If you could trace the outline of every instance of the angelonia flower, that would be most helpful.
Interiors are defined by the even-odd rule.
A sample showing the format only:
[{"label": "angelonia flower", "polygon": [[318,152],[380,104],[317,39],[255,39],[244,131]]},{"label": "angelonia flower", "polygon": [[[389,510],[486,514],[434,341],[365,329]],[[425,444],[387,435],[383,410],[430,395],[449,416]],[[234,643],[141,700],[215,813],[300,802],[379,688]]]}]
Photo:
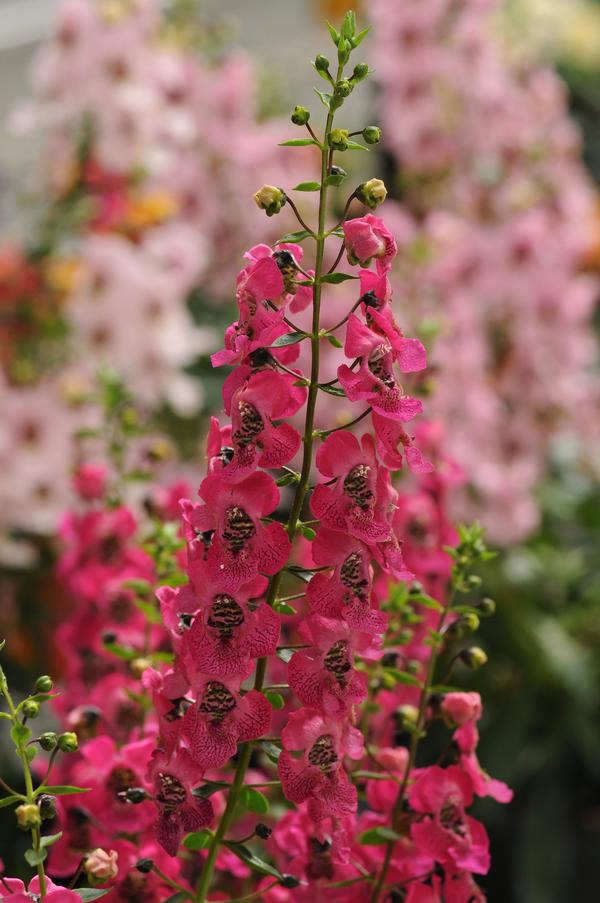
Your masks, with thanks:
[{"label": "angelonia flower", "polygon": [[535,490],[548,473],[548,451],[561,436],[577,436],[584,455],[591,438],[594,456],[598,383],[593,370],[599,353],[591,324],[598,291],[597,280],[581,270],[595,237],[596,195],[581,159],[581,138],[568,116],[566,90],[556,73],[528,59],[509,57],[495,28],[499,0],[454,2],[450,0],[373,0],[367,5],[372,19],[380,105],[388,156],[394,167],[402,203],[389,213],[403,252],[392,275],[397,295],[407,302],[408,323],[427,321],[436,331],[431,356],[433,391],[429,415],[454,426],[447,438],[449,454],[461,462],[469,478],[454,495],[453,506],[459,517],[479,517],[496,543],[511,544],[533,532],[541,516]]},{"label": "angelonia flower", "polygon": [[[485,900],[475,878],[489,871],[489,844],[484,826],[469,811],[475,796],[509,802],[511,789],[482,770],[477,753],[482,701],[476,692],[446,689],[442,675],[483,665],[486,652],[469,641],[489,608],[470,595],[482,581],[472,570],[488,556],[479,525],[454,527],[447,511],[448,496],[465,477],[449,456],[443,427],[420,419],[419,378],[427,364],[422,341],[404,333],[394,314],[389,275],[399,250],[392,231],[354,189],[339,221],[329,219],[329,193],[345,180],[335,154],[357,151],[356,131],[333,127],[344,100],[369,72],[359,64],[343,76],[351,55],[366,35],[347,12],[340,30],[329,28],[338,64],[318,54],[314,67],[331,89],[324,128],[294,109],[291,122],[310,136],[290,142],[320,155],[320,181],[281,190],[303,229],[249,249],[236,281],[237,313],[212,364],[232,368],[223,383],[223,411],[210,422],[205,475],[193,500],[186,486],[169,486],[149,501],[146,519],[109,495],[105,475],[83,460],[76,480],[82,507],[66,513],[61,528],[62,552],[57,574],[72,603],[58,635],[66,656],[63,694],[52,701],[64,730],[55,743],[69,753],[50,765],[57,790],[48,873],[67,882],[82,867],[94,886],[105,887],[115,901],[163,901],[174,893],[198,902],[259,896],[268,903],[325,900],[383,903],[391,897],[451,903]],[[446,737],[434,764],[423,764],[419,743],[435,721]],[[318,191],[318,220],[298,210],[293,192]],[[332,399],[343,400],[344,421],[325,424]],[[322,371],[325,348],[337,355],[333,379]],[[344,317],[334,324],[325,313],[342,298]],[[270,800],[278,800],[277,819],[270,816]]]}]

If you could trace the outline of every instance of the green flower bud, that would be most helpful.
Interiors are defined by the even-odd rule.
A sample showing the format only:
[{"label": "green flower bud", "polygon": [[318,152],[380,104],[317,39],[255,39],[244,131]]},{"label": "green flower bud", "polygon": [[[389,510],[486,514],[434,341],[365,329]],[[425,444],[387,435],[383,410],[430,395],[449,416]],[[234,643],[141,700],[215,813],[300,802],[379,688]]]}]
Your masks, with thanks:
[{"label": "green flower bud", "polygon": [[26,831],[38,827],[41,823],[41,817],[39,809],[36,804],[22,804],[15,809],[15,813],[18,827],[22,830]]},{"label": "green flower bud", "polygon": [[336,128],[331,131],[328,136],[328,144],[331,149],[341,151],[346,151],[348,144],[348,130]]},{"label": "green flower bud", "polygon": [[351,49],[351,45],[347,40],[342,37],[338,44],[338,61],[342,64],[346,64],[350,56]]},{"label": "green flower bud", "polygon": [[52,691],[53,687],[53,682],[51,677],[47,675],[42,675],[36,680],[34,688],[36,693],[48,693]]},{"label": "green flower bud", "polygon": [[353,89],[353,85],[351,83],[348,79],[340,79],[335,86],[335,93],[337,96],[345,98],[351,94]]},{"label": "green flower bud", "polygon": [[291,119],[292,123],[300,126],[304,125],[309,122],[310,116],[310,112],[307,108],[300,106],[296,105],[292,114]]},{"label": "green flower bud", "polygon": [[350,79],[354,84],[358,83],[365,79],[369,74],[369,67],[367,63],[360,63],[355,66]]},{"label": "green flower bud", "polygon": [[357,190],[356,195],[361,202],[371,210],[375,210],[387,198],[387,190],[385,184],[381,179],[374,178],[361,184]]},{"label": "green flower bud", "polygon": [[29,719],[37,717],[40,711],[40,707],[39,703],[32,700],[25,700],[22,705],[21,709],[25,717]]},{"label": "green flower bud", "polygon": [[330,62],[325,56],[321,54],[317,54],[314,65],[318,72],[327,73],[329,69]]},{"label": "green flower bud", "polygon": [[482,616],[486,617],[494,615],[496,611],[496,603],[492,598],[486,597],[479,602],[477,606]]},{"label": "green flower bud", "polygon": [[262,823],[258,823],[255,827],[255,834],[260,838],[266,840],[270,838],[272,833],[272,829],[268,826]]},{"label": "green flower bud", "polygon": [[284,874],[280,880],[280,885],[285,888],[291,889],[299,886],[300,882],[295,876]]},{"label": "green flower bud", "polygon": [[459,638],[467,636],[473,633],[479,628],[480,622],[478,616],[474,613],[467,613],[462,615],[454,622],[449,626],[447,632],[448,636],[455,638]]},{"label": "green flower bud", "polygon": [[78,739],[75,733],[71,732],[66,732],[58,735],[58,748],[63,752],[67,753],[77,751],[78,747]]},{"label": "green flower bud", "polygon": [[253,196],[256,203],[259,208],[264,210],[269,217],[279,213],[282,208],[285,204],[287,199],[284,191],[276,186],[263,185]]},{"label": "green flower bud", "polygon": [[154,866],[153,860],[148,858],[144,858],[137,861],[134,866],[137,870],[143,874],[147,874],[151,872]]},{"label": "green flower bud", "polygon": [[467,587],[472,590],[477,589],[482,585],[482,579],[479,575],[471,574],[466,578],[465,582]]},{"label": "green flower bud", "polygon": [[40,812],[41,820],[44,821],[53,819],[57,815],[56,798],[48,794],[41,794],[38,798],[37,803]]},{"label": "green flower bud", "polygon": [[419,715],[419,710],[415,706],[406,704],[399,707],[396,711],[396,716],[398,721],[398,725],[401,730],[411,731],[416,729]]},{"label": "green flower bud", "polygon": [[45,751],[51,751],[56,747],[58,739],[57,734],[53,732],[43,732],[38,739],[40,747]]},{"label": "green flower bud", "polygon": [[487,661],[487,656],[483,649],[479,647],[471,647],[462,651],[459,656],[461,661],[471,670],[476,670],[483,666]]},{"label": "green flower bud", "polygon": [[368,144],[373,145],[378,143],[381,139],[381,129],[376,126],[368,126],[363,129],[362,134],[364,141]]}]

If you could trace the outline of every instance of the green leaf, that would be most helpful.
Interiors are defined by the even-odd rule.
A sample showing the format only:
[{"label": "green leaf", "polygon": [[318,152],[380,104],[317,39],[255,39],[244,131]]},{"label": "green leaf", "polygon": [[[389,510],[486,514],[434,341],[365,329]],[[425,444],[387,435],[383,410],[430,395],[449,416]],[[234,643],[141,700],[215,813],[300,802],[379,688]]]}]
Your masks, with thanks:
[{"label": "green leaf", "polygon": [[264,695],[267,699],[273,708],[279,710],[284,708],[285,704],[284,697],[280,694],[273,691],[267,690]]},{"label": "green leaf", "polygon": [[48,786],[41,786],[34,792],[36,796],[40,793],[49,794],[55,796],[70,795],[89,792],[91,788],[84,788],[68,785],[52,785]]},{"label": "green leaf", "polygon": [[151,624],[160,624],[162,620],[160,612],[154,603],[138,597],[133,600],[135,605],[144,615],[147,621]]},{"label": "green leaf", "polygon": [[[76,888],[71,892],[78,894],[85,903],[90,903],[104,896],[110,892],[110,889],[77,888]],[[182,898],[187,900],[187,897]]]},{"label": "green leaf", "polygon": [[279,648],[276,653],[279,658],[286,663],[290,661],[294,654],[295,650],[286,648]]},{"label": "green leaf", "polygon": [[58,832],[58,833],[51,835],[40,836],[40,843],[41,847],[46,848],[53,845],[55,843],[63,836],[63,832]]},{"label": "green leaf", "polygon": [[392,841],[396,841],[401,839],[401,836],[391,829],[383,826],[379,826],[368,830],[362,833],[359,837],[359,842],[365,845],[382,845]]},{"label": "green leaf", "polygon": [[190,850],[197,851],[208,848],[213,838],[213,832],[205,828],[204,830],[188,834],[182,841],[184,847]]},{"label": "green leaf", "polygon": [[345,392],[340,388],[334,386],[326,385],[319,385],[320,389],[328,394],[340,397],[345,397]]},{"label": "green leaf", "polygon": [[343,273],[337,273],[330,273],[325,275],[321,277],[320,282],[323,284],[339,284],[351,280],[355,280],[360,277],[354,275]]},{"label": "green leaf", "polygon": [[223,789],[227,789],[231,786],[229,783],[222,781],[207,781],[199,787],[193,789],[193,795],[197,797],[207,798],[216,792]]},{"label": "green leaf", "polygon": [[289,604],[284,602],[276,602],[273,607],[275,611],[279,613],[289,615],[294,615],[298,613],[295,608]]},{"label": "green leaf", "polygon": [[268,347],[282,347],[298,343],[308,337],[306,333],[302,332],[291,332],[280,336]]},{"label": "green leaf", "polygon": [[328,109],[330,108],[330,102],[332,98],[332,95],[324,92],[319,91],[318,89],[314,88],[314,91],[321,101],[324,106]]},{"label": "green leaf", "polygon": [[16,795],[11,795],[0,799],[0,808],[3,808],[13,804],[23,802],[25,798],[23,796],[15,794]]},{"label": "green leaf", "polygon": [[2,718],[6,720],[12,721],[11,715],[5,712],[0,712],[0,718]]},{"label": "green leaf", "polygon": [[351,43],[354,48],[358,47],[362,42],[370,30],[370,27],[366,27],[366,28],[362,30],[351,39]]},{"label": "green leaf", "polygon": [[139,657],[140,653],[136,650],[124,647],[112,642],[104,642],[103,647],[106,651],[110,652],[121,660],[128,661],[132,661]]},{"label": "green leaf", "polygon": [[307,146],[312,145],[316,146],[320,146],[318,142],[311,138],[312,139],[293,139],[282,142],[279,143],[279,146],[288,147]]},{"label": "green leaf", "polygon": [[295,186],[292,190],[297,191],[305,192],[309,192],[318,191],[321,186],[319,182],[313,181],[309,181],[307,182],[302,182]]},{"label": "green leaf", "polygon": [[47,853],[45,849],[42,848],[38,850],[31,849],[25,850],[24,856],[27,862],[31,867],[35,867],[43,862],[47,857]]},{"label": "green leaf", "polygon": [[326,23],[331,37],[334,44],[337,46],[338,42],[339,42],[340,36],[339,32],[327,21]]},{"label": "green leaf", "polygon": [[328,186],[339,187],[347,176],[347,174],[341,173],[333,173],[325,178],[324,185]]},{"label": "green leaf", "polygon": [[414,595],[409,593],[409,597],[408,598],[409,602],[418,604],[424,607],[432,609],[439,612],[443,612],[444,608],[436,599],[424,594],[416,594]]},{"label": "green leaf", "polygon": [[148,581],[141,579],[130,579],[122,582],[122,588],[131,589],[140,595],[149,595],[153,590],[152,584]]},{"label": "green leaf", "polygon": [[284,243],[294,243],[299,242],[313,235],[313,233],[307,230],[299,230],[299,231],[287,233],[274,244],[278,245]]},{"label": "green leaf", "polygon": [[24,743],[28,741],[31,736],[31,730],[25,725],[19,722],[17,722],[12,728],[10,733],[14,743],[18,750]]},{"label": "green leaf", "polygon": [[371,149],[357,142],[348,139],[347,144],[347,149],[353,150],[357,150],[368,151]]},{"label": "green leaf", "polygon": [[282,880],[283,874],[276,868],[258,857],[244,845],[239,843],[224,841],[224,845],[228,848],[243,862],[253,870],[261,874],[268,875]]},{"label": "green leaf", "polygon": [[42,703],[54,698],[56,698],[62,694],[59,693],[39,693],[31,696],[18,705],[18,709],[21,709],[23,702],[28,701],[28,700]]},{"label": "green leaf", "polygon": [[240,794],[240,801],[243,806],[250,811],[256,814],[265,815],[269,812],[269,802],[267,798],[262,792],[250,787],[244,787]]},{"label": "green leaf", "polygon": [[167,578],[163,578],[162,584],[172,587],[177,587],[187,585],[189,581],[187,575],[182,572],[175,572]]},{"label": "green leaf", "polygon": [[304,525],[300,525],[299,529],[302,534],[306,539],[310,541],[314,540],[316,536],[316,532],[313,527]]},{"label": "green leaf", "polygon": [[329,333],[326,337],[327,341],[335,348],[342,348],[343,344],[337,337]]},{"label": "green leaf", "polygon": [[411,686],[422,687],[422,682],[416,676],[393,667],[389,666],[384,668],[384,673],[389,674],[398,683]]}]

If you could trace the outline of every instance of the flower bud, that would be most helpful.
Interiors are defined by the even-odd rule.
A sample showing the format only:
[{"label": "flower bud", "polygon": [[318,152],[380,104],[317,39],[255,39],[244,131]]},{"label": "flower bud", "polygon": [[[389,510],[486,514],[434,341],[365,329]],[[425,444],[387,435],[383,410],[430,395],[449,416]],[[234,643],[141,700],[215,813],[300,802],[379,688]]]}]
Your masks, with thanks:
[{"label": "flower bud", "polygon": [[263,185],[253,196],[258,207],[266,212],[267,216],[272,216],[280,212],[287,199],[284,191],[276,186]]},{"label": "flower bud", "polygon": [[41,823],[41,815],[38,806],[35,804],[22,804],[15,809],[15,813],[17,820],[18,827],[22,830],[26,831],[38,827]]},{"label": "flower bud", "polygon": [[387,198],[387,190],[383,181],[377,178],[373,178],[368,181],[361,184],[357,190],[356,195],[361,202],[371,210],[375,210]]},{"label": "flower bud", "polygon": [[363,80],[368,76],[369,72],[369,67],[367,63],[360,63],[355,66],[350,80],[355,84]]},{"label": "flower bud", "polygon": [[349,41],[342,37],[338,43],[338,61],[343,64],[347,62],[350,56],[351,48]]},{"label": "flower bud", "polygon": [[153,860],[149,858],[142,858],[136,862],[134,867],[143,874],[149,874],[152,870],[154,866]]},{"label": "flower bud", "polygon": [[77,751],[78,747],[78,739],[75,733],[71,732],[66,732],[59,735],[58,740],[58,748],[63,752],[67,753]]},{"label": "flower bud", "polygon": [[474,613],[469,612],[462,615],[448,627],[447,632],[449,636],[456,638],[464,637],[473,633],[479,628],[480,622],[478,616]]},{"label": "flower bud", "polygon": [[34,718],[39,714],[40,708],[39,703],[29,699],[24,701],[21,707],[24,716],[29,719]]},{"label": "flower bud", "polygon": [[485,597],[478,603],[477,608],[479,609],[481,616],[487,617],[495,614],[496,610],[496,602],[492,599],[488,597]]},{"label": "flower bud", "polygon": [[346,151],[348,144],[348,130],[336,128],[331,131],[328,136],[328,144],[331,149],[341,151]]},{"label": "flower bud", "polygon": [[152,660],[147,657],[139,657],[129,662],[129,668],[131,672],[135,677],[140,678],[145,671],[152,667]]},{"label": "flower bud", "polygon": [[461,651],[459,658],[469,669],[476,670],[483,666],[487,661],[487,656],[483,649],[479,647],[471,647]]},{"label": "flower bud", "polygon": [[56,733],[52,732],[43,732],[38,739],[40,747],[45,751],[52,751],[56,747],[58,738]]},{"label": "flower bud", "polygon": [[34,687],[35,693],[48,693],[52,691],[53,687],[53,682],[51,677],[47,675],[43,675],[38,677],[35,683]]},{"label": "flower bud", "polygon": [[57,816],[56,798],[48,794],[41,794],[38,798],[37,803],[42,821],[50,820]]},{"label": "flower bud", "polygon": [[482,578],[479,576],[474,574],[470,574],[465,581],[467,588],[471,590],[477,589],[481,586],[482,582]]},{"label": "flower bud", "polygon": [[292,114],[291,119],[292,123],[301,126],[307,124],[310,118],[310,112],[307,108],[300,106],[296,105]]},{"label": "flower bud", "polygon": [[84,870],[91,885],[95,885],[102,884],[117,877],[119,869],[117,863],[118,853],[113,850],[107,852],[101,848],[97,848],[89,853],[85,860]]},{"label": "flower bud", "polygon": [[341,97],[346,97],[350,95],[354,87],[351,82],[347,79],[340,79],[335,86],[335,94]]},{"label": "flower bud", "polygon": [[325,56],[321,54],[317,54],[314,65],[318,72],[327,73],[329,69],[330,62]]},{"label": "flower bud", "polygon": [[299,886],[300,882],[296,877],[291,875],[285,874],[280,880],[280,885],[285,888],[292,889]]},{"label": "flower bud", "polygon": [[272,833],[272,829],[266,825],[259,822],[255,827],[255,834],[260,838],[266,840],[270,838]]},{"label": "flower bud", "polygon": [[368,144],[373,145],[378,143],[381,139],[381,129],[376,126],[368,126],[363,129],[362,134],[364,141]]},{"label": "flower bud", "polygon": [[417,726],[419,714],[417,707],[407,704],[401,706],[396,710],[396,714],[399,728],[408,732],[415,730]]}]

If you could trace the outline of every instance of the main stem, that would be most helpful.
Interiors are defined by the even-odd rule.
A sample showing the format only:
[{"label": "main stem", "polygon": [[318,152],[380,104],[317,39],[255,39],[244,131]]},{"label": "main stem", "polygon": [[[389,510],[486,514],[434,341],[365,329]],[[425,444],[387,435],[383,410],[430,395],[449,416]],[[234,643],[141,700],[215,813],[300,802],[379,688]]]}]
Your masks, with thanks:
[{"label": "main stem", "polygon": [[[330,110],[327,117],[321,152],[321,180],[319,196],[318,231],[316,238],[316,255],[313,294],[313,308],[311,342],[311,372],[303,439],[303,458],[300,479],[297,485],[287,525],[288,536],[292,543],[295,537],[309,482],[312,467],[315,411],[319,388],[320,350],[320,311],[324,254],[326,237],[327,187],[325,183],[329,170],[329,155],[328,138],[334,118],[334,111]],[[235,776],[229,792],[226,806],[208,851],[195,896],[196,903],[205,903],[220,846],[233,819],[252,752],[252,740],[241,745]],[[278,594],[283,574],[283,569],[271,578],[266,599],[267,604],[272,606]],[[255,674],[254,689],[261,691],[264,683],[267,662],[266,657],[258,660]],[[339,65],[336,81],[341,77],[343,66]]]}]

